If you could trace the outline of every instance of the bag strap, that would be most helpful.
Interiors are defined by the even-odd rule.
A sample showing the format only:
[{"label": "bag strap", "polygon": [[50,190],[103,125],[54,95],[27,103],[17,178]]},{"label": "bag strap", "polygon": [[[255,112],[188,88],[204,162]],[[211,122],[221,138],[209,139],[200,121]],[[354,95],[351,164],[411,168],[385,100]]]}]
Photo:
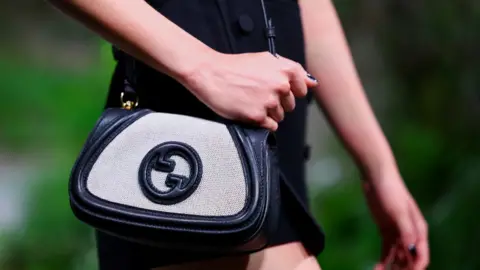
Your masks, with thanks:
[{"label": "bag strap", "polygon": [[[123,108],[129,110],[133,109],[139,105],[138,96],[134,88],[137,82],[136,71],[137,60],[135,58],[113,46],[114,55],[116,55],[115,58],[119,59],[123,64],[125,68],[124,90],[121,92],[120,99]],[[275,27],[273,26],[272,19],[268,17],[264,0],[260,0],[265,24],[265,35],[268,42],[268,49],[270,53],[277,57],[276,49],[275,44]]]},{"label": "bag strap", "polygon": [[264,0],[260,0],[261,2],[265,25],[265,33],[268,43],[268,48],[270,53],[277,57],[276,49],[275,44],[275,27],[273,26],[272,19],[268,17]]}]

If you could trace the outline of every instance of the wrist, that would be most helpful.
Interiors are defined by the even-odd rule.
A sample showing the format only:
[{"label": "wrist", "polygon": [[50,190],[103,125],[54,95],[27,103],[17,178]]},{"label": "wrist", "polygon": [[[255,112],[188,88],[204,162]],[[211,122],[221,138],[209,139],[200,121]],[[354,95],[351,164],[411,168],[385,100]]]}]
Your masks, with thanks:
[{"label": "wrist", "polygon": [[388,162],[386,158],[381,162],[374,164],[366,166],[361,166],[362,178],[365,182],[372,183],[372,184],[377,183],[384,181],[387,181],[394,178],[397,179],[400,174],[395,160],[392,157]]},{"label": "wrist", "polygon": [[192,85],[192,81],[198,76],[199,71],[203,70],[212,65],[215,60],[216,56],[221,53],[214,50],[207,46],[202,46],[196,50],[191,50],[183,55],[183,61],[180,61],[174,65],[172,75],[178,82],[190,89],[189,85]]}]

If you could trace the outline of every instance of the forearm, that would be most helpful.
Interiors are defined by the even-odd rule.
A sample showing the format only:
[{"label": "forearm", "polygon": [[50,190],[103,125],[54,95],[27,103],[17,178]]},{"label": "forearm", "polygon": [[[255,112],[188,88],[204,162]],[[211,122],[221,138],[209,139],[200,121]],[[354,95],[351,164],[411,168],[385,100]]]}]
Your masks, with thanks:
[{"label": "forearm", "polygon": [[389,145],[373,113],[363,89],[355,68],[349,49],[334,7],[330,0],[300,0],[301,6],[306,46],[307,69],[319,80],[319,85],[314,90],[315,96],[335,130],[368,178],[375,181],[384,178],[386,173],[396,170],[396,165]]},{"label": "forearm", "polygon": [[208,47],[163,16],[142,0],[49,0],[52,4],[67,14],[75,18],[110,42],[159,71],[163,72],[179,80],[202,62],[212,50]]}]

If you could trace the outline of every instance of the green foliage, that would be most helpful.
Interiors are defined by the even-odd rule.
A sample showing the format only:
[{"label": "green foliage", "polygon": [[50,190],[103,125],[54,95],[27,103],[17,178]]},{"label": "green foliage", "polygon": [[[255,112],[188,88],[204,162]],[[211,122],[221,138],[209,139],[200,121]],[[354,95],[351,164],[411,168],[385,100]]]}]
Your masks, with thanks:
[{"label": "green foliage", "polygon": [[23,226],[14,233],[4,237],[0,246],[4,246],[0,260],[1,269],[8,270],[96,269],[96,260],[92,230],[87,226],[76,219],[71,211],[68,199],[68,179],[70,170],[82,144],[101,112],[114,62],[110,54],[110,46],[103,42],[99,64],[85,71],[49,69],[14,62],[0,61],[0,74],[4,75],[2,93],[4,98],[10,102],[0,106],[1,124],[10,128],[1,130],[0,141],[8,151],[19,153],[30,153],[38,151],[45,151],[55,157],[52,162],[54,167],[41,168],[34,174],[35,178],[30,180],[27,207]]},{"label": "green foliage", "polygon": [[[62,70],[41,66],[33,66],[27,63],[17,63],[8,58],[0,63],[0,76],[2,97],[6,102],[0,108],[0,123],[7,128],[0,130],[0,142],[9,150],[18,152],[29,151],[29,149],[44,146],[56,146],[69,147],[84,139],[87,133],[100,113],[106,97],[110,74],[113,69],[113,61],[111,56],[107,57],[111,52],[108,44],[104,44],[97,64],[86,70]],[[43,145],[38,145],[39,141]]]},{"label": "green foliage", "polygon": [[[478,217],[480,179],[480,126],[478,122],[480,115],[480,62],[473,59],[478,55],[480,10],[476,1],[335,1],[349,38],[361,36],[364,32],[373,37],[386,69],[387,83],[385,92],[391,94],[394,101],[381,116],[382,124],[391,143],[406,183],[418,202],[430,225],[432,261],[431,269],[480,269],[477,244],[480,239],[480,221]],[[28,207],[24,226],[14,233],[0,238],[0,264],[2,270],[36,270],[51,269],[80,270],[97,269],[92,231],[73,216],[68,204],[67,183],[70,168],[84,140],[102,110],[114,62],[108,44],[102,43],[97,62],[85,70],[57,68],[32,64],[28,58],[0,53],[0,88],[3,103],[0,107],[0,144],[7,152],[22,155],[47,152],[54,159],[37,172],[27,195]],[[312,196],[312,206],[327,235],[326,250],[318,257],[324,269],[347,270],[371,269],[379,255],[380,239],[363,200],[357,174],[347,172],[335,186],[325,188]],[[344,150],[338,150],[338,142],[332,142],[334,155],[348,166],[352,165]]]},{"label": "green foliage", "polygon": [[9,270],[31,270],[72,269],[79,263],[78,258],[87,252],[93,244],[91,229],[73,217],[68,201],[67,184],[65,176],[69,173],[66,169],[70,167],[70,163],[58,164],[58,168],[66,168],[51,175],[46,174],[33,181],[29,195],[28,208],[26,213],[25,228],[7,238],[7,247],[2,264],[2,269]]}]

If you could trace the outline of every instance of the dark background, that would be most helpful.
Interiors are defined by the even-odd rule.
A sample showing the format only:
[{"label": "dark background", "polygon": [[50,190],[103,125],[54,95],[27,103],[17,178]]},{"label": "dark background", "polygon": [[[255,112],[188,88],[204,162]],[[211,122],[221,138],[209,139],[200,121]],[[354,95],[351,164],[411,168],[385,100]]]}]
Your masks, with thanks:
[{"label": "dark background", "polygon": [[[479,218],[480,198],[480,60],[480,0],[448,1],[336,0],[337,6],[360,74],[370,99],[395,153],[406,183],[417,200],[430,225],[432,269],[480,269],[480,222]],[[114,63],[109,45],[92,33],[52,8],[44,1],[0,1],[0,270],[97,269],[92,230],[75,219],[68,205],[67,185],[70,169],[87,135],[101,112]],[[327,249],[319,258],[324,269],[349,270],[371,269],[379,254],[380,240],[363,199],[357,170],[317,109],[312,105],[309,123],[309,140],[313,146],[313,156],[307,167],[312,206],[327,234]]]}]

